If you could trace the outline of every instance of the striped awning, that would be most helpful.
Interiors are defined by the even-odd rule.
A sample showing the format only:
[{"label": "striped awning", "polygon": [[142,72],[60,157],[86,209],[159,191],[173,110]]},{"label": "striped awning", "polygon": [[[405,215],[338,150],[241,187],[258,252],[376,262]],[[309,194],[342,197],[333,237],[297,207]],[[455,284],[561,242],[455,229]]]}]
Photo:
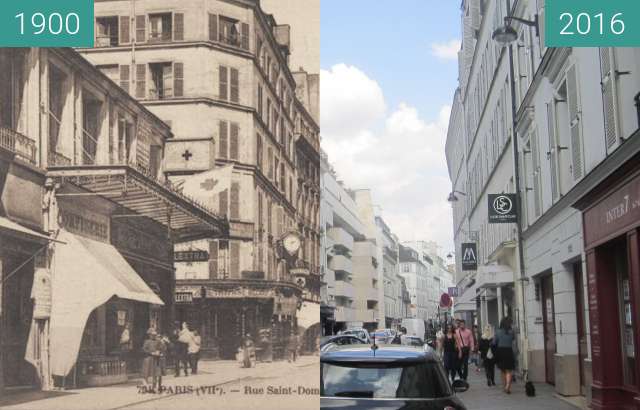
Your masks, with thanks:
[{"label": "striped awning", "polygon": [[86,190],[87,194],[78,193],[66,195],[79,195],[96,194],[106,198],[119,205],[121,209],[112,217],[133,217],[137,216],[148,217],[171,229],[176,236],[176,240],[197,237],[223,237],[228,235],[229,227],[227,219],[216,214],[197,202],[177,191],[169,182],[163,183],[151,177],[128,165],[83,165],[76,166],[50,167],[47,176],[62,184],[69,183]]}]

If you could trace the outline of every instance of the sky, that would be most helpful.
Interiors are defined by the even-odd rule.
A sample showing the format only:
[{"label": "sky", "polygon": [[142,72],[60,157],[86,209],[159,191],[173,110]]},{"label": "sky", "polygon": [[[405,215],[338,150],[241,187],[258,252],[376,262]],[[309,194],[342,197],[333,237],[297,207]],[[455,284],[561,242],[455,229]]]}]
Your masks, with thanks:
[{"label": "sky", "polygon": [[444,152],[451,101],[457,84],[457,52],[460,47],[460,1],[456,0],[321,0],[321,57],[321,123],[322,145],[339,176],[351,189],[370,188],[381,215],[401,241],[434,240],[442,246],[441,257],[454,250],[451,208],[446,198],[451,189]]}]

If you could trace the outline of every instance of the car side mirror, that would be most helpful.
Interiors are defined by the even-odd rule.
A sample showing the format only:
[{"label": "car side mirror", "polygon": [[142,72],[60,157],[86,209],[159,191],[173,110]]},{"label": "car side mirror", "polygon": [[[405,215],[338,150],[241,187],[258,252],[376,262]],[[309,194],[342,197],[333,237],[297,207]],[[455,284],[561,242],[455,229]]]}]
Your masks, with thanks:
[{"label": "car side mirror", "polygon": [[461,393],[467,391],[469,388],[469,384],[465,381],[460,379],[456,379],[458,380],[453,381],[452,386],[455,392],[457,393]]}]

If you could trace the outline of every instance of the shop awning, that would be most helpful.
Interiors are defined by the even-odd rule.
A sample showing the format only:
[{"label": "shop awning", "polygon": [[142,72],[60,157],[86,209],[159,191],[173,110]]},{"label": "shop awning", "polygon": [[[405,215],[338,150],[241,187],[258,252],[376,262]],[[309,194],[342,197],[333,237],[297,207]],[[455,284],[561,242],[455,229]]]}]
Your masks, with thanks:
[{"label": "shop awning", "polygon": [[66,376],[76,362],[85,326],[90,313],[96,308],[105,303],[114,296],[126,299],[160,305],[164,304],[114,247],[107,243],[102,243],[73,234],[65,230],[61,230],[57,238],[66,244],[56,244],[53,254],[52,273],[52,303],[50,325],[51,332],[50,343],[50,364],[53,375]]},{"label": "shop awning", "polygon": [[32,239],[43,240],[50,240],[49,236],[42,233],[37,232],[22,225],[12,221],[9,219],[4,217],[0,217],[0,230],[12,235],[20,237],[28,237]]},{"label": "shop awning", "polygon": [[301,309],[297,313],[297,322],[298,326],[307,329],[313,325],[320,322],[320,304],[306,301],[302,305]]},{"label": "shop awning", "polygon": [[[90,193],[102,196],[121,206],[121,211],[113,217],[131,217],[140,216],[150,218],[161,224],[171,228],[176,235],[176,241],[185,240],[190,237],[220,237],[228,235],[229,225],[227,219],[217,215],[197,202],[178,191],[168,182],[162,183],[127,165],[83,165],[81,166],[70,166],[50,167],[47,176],[63,184],[68,182],[86,190]],[[81,193],[70,193],[65,195],[85,195]]]},{"label": "shop awning", "polygon": [[469,311],[476,311],[476,295],[478,287],[478,283],[476,283],[465,290],[465,292],[459,297],[454,299],[454,312]]},{"label": "shop awning", "polygon": [[510,266],[497,264],[492,264],[490,265],[482,265],[478,267],[476,278],[479,287],[482,288],[497,287],[508,284],[513,283],[514,279],[514,272]]}]

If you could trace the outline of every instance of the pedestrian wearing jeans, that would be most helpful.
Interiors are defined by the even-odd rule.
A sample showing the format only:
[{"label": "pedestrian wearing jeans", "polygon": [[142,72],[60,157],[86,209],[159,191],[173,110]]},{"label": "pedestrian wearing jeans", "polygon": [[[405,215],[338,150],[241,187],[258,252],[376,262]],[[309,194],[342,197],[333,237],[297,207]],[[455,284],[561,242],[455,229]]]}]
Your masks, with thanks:
[{"label": "pedestrian wearing jeans", "polygon": [[475,350],[475,341],[471,330],[466,328],[464,320],[458,320],[458,328],[456,332],[456,342],[458,349],[459,366],[458,371],[460,378],[466,381],[468,377],[468,365],[470,352]]}]

